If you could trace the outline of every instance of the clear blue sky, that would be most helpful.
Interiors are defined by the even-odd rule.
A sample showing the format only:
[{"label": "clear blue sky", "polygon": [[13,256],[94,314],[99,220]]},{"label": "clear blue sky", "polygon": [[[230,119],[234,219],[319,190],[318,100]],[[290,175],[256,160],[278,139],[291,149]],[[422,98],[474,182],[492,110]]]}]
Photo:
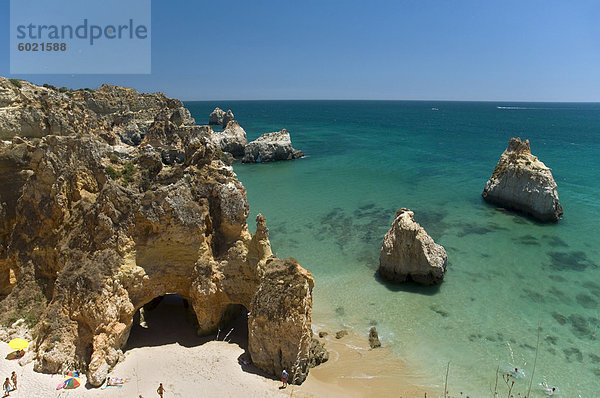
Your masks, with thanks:
[{"label": "clear blue sky", "polygon": [[533,101],[600,101],[600,1],[553,0],[485,1],[382,0],[360,1],[304,0],[300,1],[272,0],[212,1],[152,0],[152,75],[9,75],[9,0],[0,0],[0,75],[73,88],[99,86],[102,82],[130,86],[142,91],[160,91],[185,100],[252,99],[413,99]]}]

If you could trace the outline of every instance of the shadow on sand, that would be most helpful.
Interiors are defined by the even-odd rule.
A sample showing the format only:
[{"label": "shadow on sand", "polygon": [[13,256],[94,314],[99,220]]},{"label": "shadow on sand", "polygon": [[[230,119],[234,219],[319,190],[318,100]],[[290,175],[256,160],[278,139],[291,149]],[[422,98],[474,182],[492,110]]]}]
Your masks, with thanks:
[{"label": "shadow on sand", "polygon": [[245,351],[238,358],[238,364],[244,372],[259,375],[273,380],[277,380],[275,376],[269,375],[252,365],[250,356],[248,352],[248,311],[242,306],[236,306],[230,314],[231,321],[225,321],[218,331],[206,336],[198,336],[195,315],[191,306],[187,306],[183,298],[178,295],[166,295],[154,309],[146,311],[145,317],[147,328],[140,326],[140,317],[139,310],[134,316],[134,322],[125,349],[126,351],[136,348],[161,346],[176,343],[184,347],[195,347],[216,340],[225,341],[230,344],[236,344]]},{"label": "shadow on sand", "polygon": [[192,308],[184,306],[184,301],[182,297],[178,295],[166,295],[162,301],[154,309],[146,311],[145,320],[146,318],[147,328],[140,327],[140,314],[138,310],[134,316],[133,324],[125,349],[128,350],[135,348],[160,346],[175,343],[185,347],[192,347],[200,345],[208,341],[214,340],[214,336],[206,336],[202,337],[198,336],[196,332],[197,328]]}]

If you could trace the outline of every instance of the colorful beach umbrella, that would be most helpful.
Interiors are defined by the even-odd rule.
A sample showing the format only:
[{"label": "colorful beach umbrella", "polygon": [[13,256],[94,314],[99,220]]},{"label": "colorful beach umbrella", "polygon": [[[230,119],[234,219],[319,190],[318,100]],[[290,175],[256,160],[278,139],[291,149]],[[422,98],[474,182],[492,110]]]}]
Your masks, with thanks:
[{"label": "colorful beach umbrella", "polygon": [[29,346],[29,342],[26,340],[20,338],[17,338],[13,339],[8,343],[9,347],[16,350],[25,349]]},{"label": "colorful beach umbrella", "polygon": [[76,388],[80,386],[80,378],[78,377],[70,377],[66,379],[63,384],[63,388],[68,389],[72,389]]}]

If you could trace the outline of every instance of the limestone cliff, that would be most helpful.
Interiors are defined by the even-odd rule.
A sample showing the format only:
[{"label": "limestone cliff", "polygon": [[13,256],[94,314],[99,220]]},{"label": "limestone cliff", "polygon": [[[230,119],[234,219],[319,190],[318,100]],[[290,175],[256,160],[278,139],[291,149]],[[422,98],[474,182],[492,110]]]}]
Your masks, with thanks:
[{"label": "limestone cliff", "polygon": [[529,140],[522,141],[518,138],[510,138],[508,146],[502,155],[492,175],[486,184],[482,194],[483,198],[487,201],[494,204],[526,213],[542,221],[558,221],[563,213],[563,209],[559,202],[556,183],[549,168],[535,156],[531,153]]},{"label": "limestone cliff", "polygon": [[193,121],[180,102],[158,94],[138,94],[135,90],[105,85],[97,91],[66,92],[0,78],[0,137],[8,140],[0,143],[0,289],[5,296],[0,304],[5,323],[15,316],[25,316],[36,337],[30,347],[35,370],[51,373],[77,369],[87,372],[89,382],[97,387],[120,358],[137,309],[155,298],[170,293],[180,294],[192,304],[202,334],[213,332],[230,305],[244,305],[249,311],[249,352],[256,366],[276,376],[285,366],[294,382],[301,383],[308,373],[313,277],[293,259],[281,260],[272,255],[265,218],[258,215],[256,234],[250,234],[246,220],[249,213],[245,190],[226,160],[210,127],[193,126]]},{"label": "limestone cliff", "polygon": [[379,273],[383,277],[394,282],[403,282],[411,280],[418,283],[427,285],[438,284],[443,281],[447,263],[447,255],[445,249],[440,245],[436,244],[426,232],[414,219],[414,212],[404,208],[397,211],[396,216],[389,231],[385,235],[381,249]]},{"label": "limestone cliff", "polygon": [[179,100],[167,98],[163,93],[141,94],[133,89],[108,85],[103,85],[97,90],[61,90],[52,86],[42,87],[23,81],[9,80],[0,77],[0,139],[10,139],[15,136],[31,138],[38,138],[48,135],[59,135],[82,134],[91,131],[114,145],[119,137],[125,144],[138,145],[157,114],[162,113],[176,126],[196,124],[189,112]]}]

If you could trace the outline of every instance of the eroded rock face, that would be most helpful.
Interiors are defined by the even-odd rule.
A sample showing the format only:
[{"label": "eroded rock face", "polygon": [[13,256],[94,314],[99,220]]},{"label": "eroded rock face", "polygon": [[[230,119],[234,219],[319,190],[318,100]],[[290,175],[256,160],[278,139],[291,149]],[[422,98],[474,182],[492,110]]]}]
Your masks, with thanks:
[{"label": "eroded rock face", "polygon": [[99,135],[108,134],[109,130],[102,122],[97,119],[92,111],[84,105],[70,101],[70,92],[61,92],[48,88],[40,87],[24,81],[9,80],[0,76],[0,139],[10,140],[15,137],[39,138],[47,134],[60,135],[80,134],[86,131],[93,130],[97,131]]},{"label": "eroded rock face", "polygon": [[414,219],[414,213],[408,209],[397,210],[396,216],[389,231],[385,235],[380,255],[380,263],[379,272],[382,277],[394,282],[403,282],[411,280],[418,283],[426,285],[438,284],[443,281],[447,263],[447,255],[445,249],[440,245],[436,244],[426,232]]},{"label": "eroded rock face", "polygon": [[15,136],[30,138],[38,138],[48,135],[59,135],[82,134],[93,130],[97,136],[114,145],[119,141],[131,145],[136,145],[140,143],[149,127],[154,121],[154,117],[160,112],[176,126],[192,125],[195,123],[189,112],[178,99],[167,98],[163,93],[141,94],[133,89],[108,85],[103,85],[97,90],[61,91],[51,86],[41,87],[25,81],[14,83],[0,76],[0,139],[11,139]]},{"label": "eroded rock face", "polygon": [[290,375],[290,381],[294,383],[301,383],[307,377],[309,366],[309,354],[312,332],[310,328],[311,318],[313,280],[309,273],[300,267],[294,259],[269,259],[265,265],[264,273],[257,291],[253,299],[249,316],[249,349],[252,353],[252,359],[255,365],[271,374],[281,374],[282,370],[286,369]]},{"label": "eroded rock face", "polygon": [[246,163],[267,162],[283,160],[290,160],[299,158],[304,156],[303,152],[293,148],[289,132],[285,129],[278,132],[267,133],[262,135],[257,139],[247,144],[245,148],[245,154],[242,161]]},{"label": "eroded rock face", "polygon": [[329,357],[329,352],[325,348],[323,344],[317,339],[313,337],[311,341],[310,353],[309,358],[309,369],[317,366],[328,361]]},{"label": "eroded rock face", "polygon": [[482,194],[483,198],[489,202],[507,208],[523,212],[543,221],[557,222],[563,214],[563,209],[559,202],[556,183],[549,168],[535,156],[531,153],[529,140],[522,141],[518,138],[510,138],[508,146],[502,155],[492,175],[486,184]]},{"label": "eroded rock face", "polygon": [[110,127],[111,131],[119,136],[122,142],[131,145],[138,145],[143,139],[149,127],[154,123],[155,117],[160,115],[162,119],[167,120],[177,127],[184,126],[193,126],[195,122],[190,113],[179,100],[166,97],[163,93],[140,94],[135,89],[108,85],[102,85],[99,89],[92,92],[84,90],[74,91],[72,97],[75,103],[83,103],[89,109],[94,112],[97,117]]},{"label": "eroded rock face", "polygon": [[[9,294],[0,303],[2,316],[8,316],[22,301],[37,337],[30,346],[36,371],[55,373],[75,369],[86,370],[90,384],[98,386],[121,357],[137,309],[164,294],[179,294],[190,302],[195,312],[201,335],[213,332],[230,305],[244,305],[249,311],[249,352],[255,365],[277,377],[285,365],[291,379],[299,383],[306,377],[311,334],[312,276],[293,259],[281,260],[272,255],[265,218],[258,215],[256,234],[249,233],[246,219],[249,213],[245,190],[228,164],[224,162],[213,131],[207,126],[190,126],[177,100],[165,99],[163,105],[131,90],[116,87],[80,95],[79,99],[57,96],[53,105],[60,109],[78,109],[87,119],[84,129],[77,118],[62,120],[63,131],[72,131],[70,135],[55,134],[41,126],[28,130],[35,139],[14,138],[0,143],[0,198],[2,217],[0,228],[0,290]],[[127,135],[114,134],[115,143],[103,136],[115,132],[105,121],[115,120],[124,105],[137,117],[152,118],[139,145],[124,145]],[[32,108],[40,107],[44,97],[55,95],[28,83],[22,83],[25,93],[0,91],[0,98],[29,96]],[[10,108],[2,108],[0,117],[20,123],[25,108],[16,105],[14,116]],[[3,137],[26,130],[24,125],[0,131]]]},{"label": "eroded rock face", "polygon": [[216,132],[215,134],[218,144],[223,151],[231,153],[233,156],[238,157],[244,156],[244,149],[247,144],[246,132],[244,130],[237,121],[231,120],[233,121],[229,121],[222,132]]}]

